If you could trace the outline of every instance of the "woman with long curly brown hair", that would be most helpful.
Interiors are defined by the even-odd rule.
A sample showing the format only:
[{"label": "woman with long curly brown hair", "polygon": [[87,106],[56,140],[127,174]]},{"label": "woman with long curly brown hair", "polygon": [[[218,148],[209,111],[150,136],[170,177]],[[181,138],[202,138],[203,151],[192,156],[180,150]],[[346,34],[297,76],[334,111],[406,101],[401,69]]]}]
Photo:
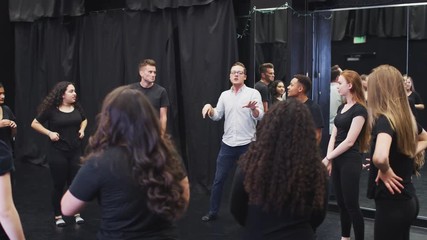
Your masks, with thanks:
[{"label": "woman with long curly brown hair", "polygon": [[[53,182],[52,201],[55,217],[55,225],[62,228],[66,223],[62,217],[60,206],[60,202],[66,185],[70,185],[79,168],[79,163],[82,152],[81,142],[87,125],[87,120],[82,108],[77,102],[77,96],[74,84],[66,81],[61,81],[55,85],[39,106],[38,110],[38,114],[30,126],[38,132],[47,136],[51,143],[48,151],[47,158]],[[76,214],[75,221],[78,225],[84,223],[84,221],[80,214]]]},{"label": "woman with long curly brown hair", "polygon": [[132,89],[128,86],[116,88],[104,98],[102,109],[98,116],[98,126],[96,132],[90,137],[88,154],[84,158],[84,164],[78,173],[71,186],[62,199],[62,212],[66,215],[71,215],[80,210],[87,202],[97,198],[101,207],[101,225],[97,235],[99,239],[176,239],[177,235],[173,222],[184,213],[189,201],[189,186],[187,177],[178,154],[170,141],[162,133],[158,117],[150,103],[140,91]]},{"label": "woman with long curly brown hair", "polygon": [[410,108],[401,73],[395,67],[388,65],[381,65],[373,70],[369,76],[368,89],[369,113],[371,117],[372,135],[371,157],[373,164],[370,168],[370,172],[368,184],[368,197],[375,200],[376,209],[374,231],[374,238],[379,240],[386,239],[405,240],[409,239],[410,227],[418,214],[419,206],[415,189],[412,180],[412,175],[418,172],[424,163],[424,157],[423,153],[427,146],[427,133],[416,122]]},{"label": "woman with long curly brown hair", "polygon": [[239,166],[234,179],[231,203],[231,211],[235,218],[241,225],[245,226],[244,239],[313,239],[314,230],[324,219],[326,212],[327,173],[318,154],[314,124],[310,112],[306,106],[295,99],[290,99],[275,104],[266,114],[257,129],[257,141],[251,144],[247,153],[242,156],[239,161]]},{"label": "woman with long curly brown hair", "polygon": [[357,72],[350,70],[344,70],[340,75],[338,79],[338,93],[345,98],[344,103],[338,108],[329,142],[326,156],[322,161],[327,167],[329,174],[331,174],[337,201],[340,211],[340,215],[342,240],[349,240],[350,236],[351,226],[353,225],[355,237],[356,240],[360,240],[364,239],[364,219],[359,204],[359,185],[363,158],[362,153],[367,151],[369,140],[369,131],[367,121],[368,116],[361,78]]}]

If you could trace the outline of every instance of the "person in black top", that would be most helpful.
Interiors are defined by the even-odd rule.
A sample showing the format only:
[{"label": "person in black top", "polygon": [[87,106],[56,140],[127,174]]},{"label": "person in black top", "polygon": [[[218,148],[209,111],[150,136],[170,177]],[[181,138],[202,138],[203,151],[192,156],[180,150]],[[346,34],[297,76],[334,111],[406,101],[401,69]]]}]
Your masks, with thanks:
[{"label": "person in black top", "polygon": [[[62,217],[60,206],[60,201],[63,194],[65,185],[70,185],[79,168],[80,157],[82,152],[81,141],[84,135],[87,124],[87,120],[82,108],[77,102],[77,96],[74,85],[71,82],[63,81],[56,84],[54,87],[44,99],[38,109],[38,114],[30,126],[38,132],[47,136],[51,142],[47,156],[49,166],[53,182],[52,202],[55,216],[55,224],[59,227],[65,226],[66,224]],[[81,224],[85,221],[80,216],[80,214],[76,214],[75,219],[76,223]]]},{"label": "person in black top", "polygon": [[273,105],[258,126],[256,144],[251,144],[248,151],[240,158],[232,187],[231,202],[231,212],[239,224],[244,226],[243,239],[260,240],[284,239],[301,240],[314,239],[314,231],[323,221],[326,215],[327,193],[327,172],[321,161],[317,148],[314,125],[308,109],[300,102],[295,99],[289,99]]},{"label": "person in black top", "polygon": [[360,176],[362,168],[363,152],[367,151],[369,138],[369,133],[367,129],[367,117],[366,102],[360,76],[357,72],[349,70],[344,70],[340,75],[338,81],[338,91],[341,96],[345,97],[345,102],[338,108],[328,146],[327,153],[323,161],[332,177],[336,198],[340,211],[341,230],[342,240],[346,239],[350,239],[351,226],[353,225],[356,240],[364,239],[364,221],[362,213],[359,206],[359,188]]},{"label": "person in black top", "polygon": [[169,100],[168,95],[165,88],[155,83],[157,73],[156,68],[156,62],[152,59],[143,59],[139,64],[139,74],[141,78],[139,82],[130,84],[131,88],[137,89],[143,93],[147,97],[154,108],[157,112],[158,117],[159,117],[163,133],[167,132],[166,131],[167,125],[167,113],[169,105]]},{"label": "person in black top", "polygon": [[271,103],[274,104],[277,102],[278,102],[282,101],[286,99],[285,89],[285,85],[283,81],[279,80],[275,80],[269,85],[269,89],[271,96]]},{"label": "person in black top", "polygon": [[411,179],[412,175],[418,172],[424,162],[424,157],[423,153],[427,146],[427,133],[417,124],[409,106],[401,74],[397,69],[389,65],[381,65],[373,70],[369,76],[368,89],[369,87],[368,100],[372,123],[372,132],[371,157],[373,164],[370,168],[368,184],[368,197],[375,200],[376,209],[374,229],[374,239],[379,240],[387,239],[402,240],[409,239],[410,228],[411,224],[418,214],[419,206],[414,186]]},{"label": "person in black top", "polygon": [[10,148],[4,141],[0,140],[0,206],[0,239],[12,239],[21,240],[25,239],[21,223],[20,218],[13,202],[10,172],[13,171],[14,167],[12,156],[12,152]]},{"label": "person in black top", "polygon": [[275,75],[274,70],[274,65],[271,63],[264,63],[259,66],[259,69],[260,79],[254,86],[254,88],[260,92],[263,104],[264,110],[264,112],[267,112],[269,107],[272,103],[272,96],[269,90],[269,86],[274,80]]},{"label": "person in black top", "polygon": [[89,139],[89,153],[83,158],[84,164],[78,173],[69,189],[62,198],[61,208],[64,215],[72,215],[79,211],[86,203],[96,198],[101,206],[101,224],[97,235],[97,239],[177,239],[177,232],[173,222],[182,215],[186,209],[189,201],[189,185],[187,176],[181,162],[180,157],[168,137],[162,133],[157,114],[147,98],[139,91],[123,85],[109,93],[104,100],[101,112],[98,116],[98,126],[94,134]]},{"label": "person in black top", "polygon": [[308,107],[310,111],[315,125],[316,131],[316,136],[317,142],[319,145],[322,137],[322,130],[324,127],[323,116],[319,105],[308,98],[307,94],[311,89],[312,84],[311,79],[307,76],[300,74],[295,74],[288,87],[288,97],[294,97],[303,103]]},{"label": "person in black top", "polygon": [[405,88],[412,111],[418,123],[420,120],[418,115],[420,114],[417,112],[424,109],[424,105],[420,96],[415,90],[414,84],[412,79],[409,75],[404,75],[403,78]]},{"label": "person in black top", "polygon": [[5,102],[5,91],[4,87],[2,83],[0,83],[0,140],[4,141],[12,150],[12,145],[13,139],[16,135],[17,127],[16,120],[15,116],[12,111],[8,106],[4,104]]}]

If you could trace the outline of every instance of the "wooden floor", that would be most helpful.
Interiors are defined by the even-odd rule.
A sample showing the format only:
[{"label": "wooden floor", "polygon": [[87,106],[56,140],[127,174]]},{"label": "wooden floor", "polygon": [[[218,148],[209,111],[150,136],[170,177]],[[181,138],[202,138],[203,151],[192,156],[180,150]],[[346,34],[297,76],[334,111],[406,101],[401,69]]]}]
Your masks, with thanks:
[{"label": "wooden floor", "polygon": [[[89,203],[82,213],[82,217],[86,220],[85,224],[80,226],[73,223],[73,219],[65,219],[68,224],[65,228],[57,228],[54,224],[50,201],[50,194],[51,182],[49,172],[47,168],[25,163],[16,162],[16,170],[14,178],[14,193],[15,203],[19,212],[27,239],[32,240],[72,240],[70,239],[88,240],[96,239],[96,234],[99,223],[99,209],[96,202]],[[216,221],[207,223],[200,221],[202,215],[206,213],[209,202],[209,196],[205,189],[192,185],[191,190],[191,201],[189,209],[184,218],[177,223],[181,239],[188,240],[231,240],[240,239],[241,227],[236,223],[228,212],[228,197],[225,193],[223,204],[221,208],[220,216]],[[326,219],[317,231],[317,239],[322,240],[340,239],[339,215],[335,212],[328,212]],[[427,239],[427,230],[413,227],[411,230],[411,239],[416,240]],[[369,240],[373,238],[373,220],[365,219],[365,239]],[[227,193],[230,187],[229,181],[224,191]],[[419,201],[423,204],[427,204],[427,201]]]}]

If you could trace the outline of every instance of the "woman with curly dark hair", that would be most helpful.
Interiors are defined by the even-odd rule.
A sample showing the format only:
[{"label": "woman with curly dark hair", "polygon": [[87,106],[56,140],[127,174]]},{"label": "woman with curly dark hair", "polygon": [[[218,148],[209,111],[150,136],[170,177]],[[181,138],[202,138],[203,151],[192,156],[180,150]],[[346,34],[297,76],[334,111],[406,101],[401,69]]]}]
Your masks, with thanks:
[{"label": "woman with curly dark hair", "polygon": [[286,90],[284,82],[280,80],[274,80],[269,86],[269,90],[272,97],[271,100],[272,104],[282,101],[286,99],[285,88]]},{"label": "woman with curly dark hair", "polygon": [[98,126],[96,132],[90,137],[88,154],[83,158],[84,163],[69,189],[64,195],[61,204],[64,215],[71,215],[77,212],[88,202],[97,198],[101,208],[101,225],[97,235],[98,239],[177,239],[177,234],[173,222],[183,214],[189,202],[189,185],[187,177],[179,156],[171,142],[162,133],[158,117],[150,103],[140,91],[125,86],[115,89],[104,98],[102,109],[98,116]]},{"label": "woman with curly dark hair", "polygon": [[318,151],[314,126],[310,112],[306,106],[295,99],[290,99],[275,104],[266,114],[257,129],[257,141],[251,144],[247,153],[242,156],[239,161],[239,166],[234,179],[231,201],[231,211],[237,221],[245,227],[243,239],[313,239],[315,229],[325,219],[327,199],[327,172],[321,161]]},{"label": "woman with curly dark hair", "polygon": [[[51,143],[47,155],[48,162],[53,182],[52,201],[55,217],[55,222],[56,226],[61,227],[65,226],[66,224],[62,217],[60,206],[60,201],[66,185],[70,185],[79,168],[79,163],[82,152],[81,142],[87,125],[87,120],[82,108],[77,102],[77,96],[74,84],[66,81],[62,81],[57,83],[47,96],[43,100],[38,109],[38,114],[31,124],[31,127],[40,133],[49,137]],[[75,222],[79,224],[85,223],[79,214],[75,214]]]}]

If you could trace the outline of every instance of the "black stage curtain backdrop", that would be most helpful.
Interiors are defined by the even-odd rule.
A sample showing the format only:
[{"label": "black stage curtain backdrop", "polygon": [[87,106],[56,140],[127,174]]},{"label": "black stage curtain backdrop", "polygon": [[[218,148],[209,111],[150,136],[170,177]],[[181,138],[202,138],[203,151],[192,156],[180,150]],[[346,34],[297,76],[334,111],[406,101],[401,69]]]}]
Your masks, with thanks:
[{"label": "black stage curtain backdrop", "polygon": [[9,14],[11,21],[33,21],[42,17],[80,16],[86,12],[85,6],[101,6],[102,8],[111,6],[115,8],[120,8],[134,10],[155,11],[168,8],[191,7],[191,6],[204,5],[209,4],[215,0],[136,0],[88,0],[13,0],[9,0]]},{"label": "black stage curtain backdrop", "polygon": [[341,41],[346,36],[352,37],[357,36],[363,36],[392,37],[403,37],[407,35],[407,25],[408,13],[407,9],[409,8],[409,38],[412,40],[418,40],[427,39],[427,6],[414,6],[410,7],[403,7],[383,8],[356,10],[333,12],[333,32],[332,41]]},{"label": "black stage curtain backdrop", "polygon": [[255,64],[256,76],[255,83],[260,79],[258,68],[262,63],[269,62],[274,64],[275,68],[276,80],[288,81],[289,76],[286,76],[287,68],[288,34],[287,30],[288,20],[288,10],[276,10],[273,12],[266,12],[258,11],[254,13],[255,25]]},{"label": "black stage curtain backdrop", "polygon": [[233,62],[237,61],[237,43],[232,1],[218,0],[208,4],[188,7],[168,8],[156,11],[141,11],[113,10],[93,13],[79,17],[43,18],[31,23],[15,22],[16,62],[16,111],[19,129],[16,141],[16,152],[18,158],[40,164],[45,163],[45,150],[48,139],[31,129],[30,124],[36,114],[36,107],[56,82],[64,80],[75,82],[80,102],[87,114],[89,123],[86,135],[91,134],[96,126],[95,117],[99,110],[104,96],[115,87],[139,81],[137,62],[144,58],[151,58],[157,61],[157,82],[167,89],[171,104],[169,110],[168,129],[181,152],[189,172],[190,179],[203,185],[209,185],[214,174],[215,162],[223,131],[222,122],[214,122],[209,119],[202,119],[201,110],[205,102],[215,105],[221,92],[230,87],[229,78],[229,70]]}]

